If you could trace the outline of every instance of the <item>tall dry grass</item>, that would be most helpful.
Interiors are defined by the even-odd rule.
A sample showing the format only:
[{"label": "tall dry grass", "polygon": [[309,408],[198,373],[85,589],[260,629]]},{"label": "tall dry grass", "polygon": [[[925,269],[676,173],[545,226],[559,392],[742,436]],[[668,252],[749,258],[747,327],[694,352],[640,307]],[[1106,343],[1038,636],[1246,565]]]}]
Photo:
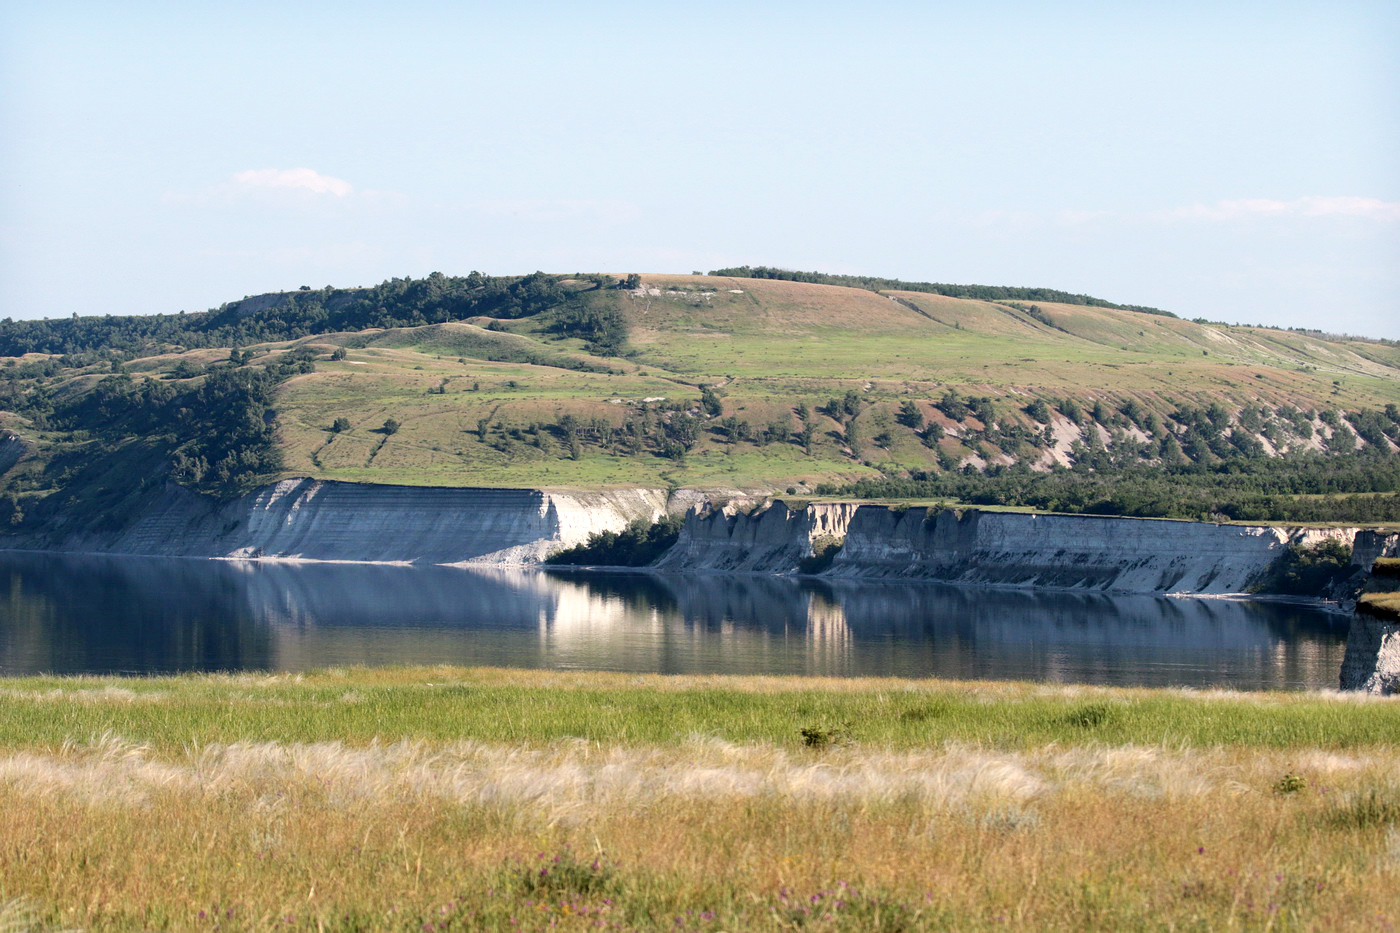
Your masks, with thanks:
[{"label": "tall dry grass", "polygon": [[1400,918],[1400,752],[1391,746],[1348,751],[1077,745],[1008,750],[952,743],[913,751],[845,744],[813,749],[695,737],[657,746],[569,740],[530,745],[477,742],[304,743],[240,742],[165,750],[109,737],[0,754],[0,929],[511,929],[880,930],[955,929],[1383,929]]}]

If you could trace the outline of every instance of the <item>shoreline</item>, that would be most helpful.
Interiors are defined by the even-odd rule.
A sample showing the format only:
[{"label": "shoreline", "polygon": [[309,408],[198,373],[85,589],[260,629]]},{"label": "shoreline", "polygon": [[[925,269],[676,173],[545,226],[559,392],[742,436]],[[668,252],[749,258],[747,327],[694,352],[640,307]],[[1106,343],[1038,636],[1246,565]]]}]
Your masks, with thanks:
[{"label": "shoreline", "polygon": [[1354,610],[1341,607],[1339,601],[1324,598],[1265,593],[1216,593],[1170,592],[1026,584],[949,581],[936,579],[844,576],[835,577],[797,572],[784,573],[740,570],[664,570],[648,566],[632,567],[609,565],[556,565],[543,562],[508,564],[466,561],[452,562],[385,561],[266,556],[251,557],[139,554],[135,553],[24,548],[0,548],[0,554],[10,553],[69,557],[193,561],[212,561],[234,564],[371,566],[413,568],[439,567],[472,571],[542,572],[564,574],[644,575],[664,578],[738,576],[828,583],[846,582],[863,585],[943,586],[964,589],[1056,594],[1098,595],[1106,597],[1155,597],[1167,599],[1207,599],[1241,602],[1260,602],[1311,607],[1336,614],[1349,614]]},{"label": "shoreline", "polygon": [[998,583],[975,583],[918,578],[867,577],[847,576],[835,577],[797,572],[780,573],[740,570],[664,570],[651,567],[631,567],[607,565],[555,565],[544,562],[509,564],[465,561],[444,563],[409,561],[387,561],[258,556],[252,557],[137,554],[133,553],[18,548],[0,548],[0,554],[7,553],[99,558],[191,561],[212,561],[235,564],[379,566],[410,568],[440,567],[472,571],[494,571],[634,575],[661,577],[704,577],[737,576],[829,583],[846,582],[863,585],[944,586],[965,589],[1057,594],[1099,595],[1106,597],[1155,597],[1167,599],[1208,599],[1242,602],[1262,602],[1306,606],[1337,614],[1348,614],[1353,610],[1342,608],[1338,601],[1323,598],[1264,593],[1204,593],[1101,589],[1045,585]]}]

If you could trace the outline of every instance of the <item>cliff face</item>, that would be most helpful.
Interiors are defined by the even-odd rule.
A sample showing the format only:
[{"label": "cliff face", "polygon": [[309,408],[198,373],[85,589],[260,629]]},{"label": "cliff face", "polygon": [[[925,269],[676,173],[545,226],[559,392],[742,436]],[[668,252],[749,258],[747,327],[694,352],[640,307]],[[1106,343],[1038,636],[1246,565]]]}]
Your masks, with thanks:
[{"label": "cliff face", "polygon": [[1358,691],[1375,695],[1389,696],[1400,692],[1400,623],[1358,612],[1352,618],[1348,631],[1344,658],[1340,673],[1340,690]]},{"label": "cliff face", "polygon": [[[1395,550],[1400,537],[1350,529],[1307,530],[1104,517],[906,509],[848,503],[819,503],[795,510],[780,502],[756,510],[695,508],[689,514],[677,543],[654,567],[661,571],[796,573],[819,539],[845,540],[825,576],[855,579],[904,579],[1125,593],[1243,593],[1285,553],[1287,546],[1337,538],[1352,546],[1359,567]],[[133,519],[120,530],[69,536],[56,540],[11,540],[11,547],[161,556],[255,558],[407,563],[513,565],[538,563],[555,551],[584,541],[596,531],[619,530],[634,519],[654,520],[678,503],[662,489],[627,489],[595,492],[516,489],[405,487],[289,479],[223,504],[172,484],[148,494]]]},{"label": "cliff face", "polygon": [[657,565],[664,570],[794,572],[800,558],[811,554],[812,540],[823,535],[844,538],[844,546],[824,575],[836,578],[933,580],[952,583],[1057,588],[1120,593],[1240,594],[1267,572],[1291,544],[1306,545],[1333,537],[1355,547],[1357,562],[1366,564],[1381,552],[1395,547],[1396,538],[1348,529],[1293,529],[1089,516],[1040,515],[913,508],[900,510],[871,505],[814,505],[796,513],[780,503],[748,515],[730,510],[691,514],[676,545]]},{"label": "cliff face", "polygon": [[257,558],[451,564],[458,563],[519,564],[538,562],[555,550],[585,541],[592,532],[620,529],[635,518],[655,519],[665,512],[665,490],[641,489],[594,492],[384,486],[291,479],[265,487],[231,502],[219,503],[170,484],[150,499],[134,521],[118,532],[61,541],[59,549],[162,556]]},{"label": "cliff face", "polygon": [[1115,592],[1224,594],[1245,592],[1293,544],[1312,544],[1327,538],[1340,538],[1350,544],[1355,530],[1290,530],[1282,528],[1088,516],[1044,515],[948,510],[930,514],[924,509],[895,510],[869,506],[858,509],[851,522],[845,544],[829,572],[834,576],[931,579],[950,582],[1086,589]]},{"label": "cliff face", "polygon": [[812,541],[823,537],[844,538],[851,517],[860,507],[851,503],[815,504],[794,512],[784,502],[778,502],[754,512],[744,512],[731,506],[711,511],[696,509],[689,514],[678,541],[656,564],[656,569],[672,571],[730,571],[784,573],[796,571],[800,559],[812,555]]}]

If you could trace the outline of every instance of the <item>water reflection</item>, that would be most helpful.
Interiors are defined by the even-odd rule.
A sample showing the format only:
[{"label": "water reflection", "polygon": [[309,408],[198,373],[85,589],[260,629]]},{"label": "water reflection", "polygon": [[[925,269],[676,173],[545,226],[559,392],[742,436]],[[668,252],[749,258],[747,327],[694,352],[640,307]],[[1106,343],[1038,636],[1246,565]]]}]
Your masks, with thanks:
[{"label": "water reflection", "polygon": [[295,670],[346,664],[441,663],[632,671],[926,676],[1133,684],[1293,688],[1334,686],[1344,649],[1345,623],[1310,607],[1231,602],[972,589],[930,585],[809,581],[757,576],[668,576],[319,564],[300,565],[10,554],[0,554],[0,673],[149,672],[225,669]]}]

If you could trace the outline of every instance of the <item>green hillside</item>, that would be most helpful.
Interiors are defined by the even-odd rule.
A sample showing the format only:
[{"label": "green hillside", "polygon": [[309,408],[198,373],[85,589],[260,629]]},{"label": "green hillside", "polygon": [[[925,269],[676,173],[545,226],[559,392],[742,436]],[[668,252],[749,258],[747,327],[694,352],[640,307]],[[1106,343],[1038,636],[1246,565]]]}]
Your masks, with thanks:
[{"label": "green hillside", "polygon": [[[982,291],[1056,296],[1060,301],[956,297],[916,283],[894,290],[767,278],[709,275],[485,277],[475,274],[246,298],[205,314],[0,323],[5,380],[0,390],[0,428],[8,430],[5,508],[23,522],[49,521],[60,503],[97,502],[107,514],[167,478],[222,496],[286,475],[400,484],[573,487],[646,485],[810,494],[816,490],[976,498],[981,482],[1006,504],[1046,504],[1030,490],[1125,475],[1136,486],[1190,473],[1207,490],[1215,473],[1248,474],[1250,495],[1279,503],[1308,495],[1382,493],[1363,518],[1391,521],[1400,439],[1400,344],[1180,320],[1164,313],[1044,290]],[[1066,507],[1093,511],[1094,502],[1061,497]],[[1191,515],[1220,510],[1196,502]]]}]

